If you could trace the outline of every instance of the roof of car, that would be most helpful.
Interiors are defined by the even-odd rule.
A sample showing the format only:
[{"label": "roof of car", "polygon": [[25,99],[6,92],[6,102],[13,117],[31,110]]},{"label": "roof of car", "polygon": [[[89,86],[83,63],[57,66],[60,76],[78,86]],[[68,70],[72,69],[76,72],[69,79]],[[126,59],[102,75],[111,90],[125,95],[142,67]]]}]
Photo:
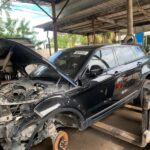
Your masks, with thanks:
[{"label": "roof of car", "polygon": [[76,47],[64,49],[65,50],[69,51],[67,50],[71,51],[69,50],[85,50],[92,51],[98,48],[105,47],[105,48],[108,47],[123,46],[124,45],[128,46],[126,45],[134,45],[132,44],[121,44],[117,43],[119,44],[102,44],[90,45],[76,46]]}]

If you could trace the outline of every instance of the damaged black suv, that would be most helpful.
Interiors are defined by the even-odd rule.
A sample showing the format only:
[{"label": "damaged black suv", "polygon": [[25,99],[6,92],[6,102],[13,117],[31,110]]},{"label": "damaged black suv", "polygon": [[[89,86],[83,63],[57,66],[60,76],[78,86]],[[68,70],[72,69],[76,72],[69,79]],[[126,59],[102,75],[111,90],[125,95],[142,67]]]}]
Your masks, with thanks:
[{"label": "damaged black suv", "polygon": [[0,78],[1,82],[0,89],[0,145],[7,150],[14,150],[29,149],[38,144],[49,137],[51,138],[54,145],[62,149],[67,145],[67,136],[64,132],[60,131],[60,128],[65,127],[73,127],[82,130],[86,128],[96,121],[105,117],[126,103],[131,101],[139,96],[142,85],[145,79],[150,79],[150,61],[149,56],[145,55],[139,46],[135,45],[128,45],[118,44],[110,45],[88,46],[78,47],[59,51],[52,56],[47,60],[45,59],[29,48],[16,42],[5,39],[0,39]]}]

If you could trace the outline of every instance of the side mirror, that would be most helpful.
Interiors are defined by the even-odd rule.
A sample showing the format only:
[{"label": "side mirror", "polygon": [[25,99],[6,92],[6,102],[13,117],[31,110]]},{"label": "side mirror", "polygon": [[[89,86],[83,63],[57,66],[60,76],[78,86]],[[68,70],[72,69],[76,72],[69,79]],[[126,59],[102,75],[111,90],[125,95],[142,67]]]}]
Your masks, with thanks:
[{"label": "side mirror", "polygon": [[90,72],[90,76],[93,77],[95,77],[103,73],[104,69],[103,71],[103,68],[97,65],[92,65],[94,66],[91,66]]}]

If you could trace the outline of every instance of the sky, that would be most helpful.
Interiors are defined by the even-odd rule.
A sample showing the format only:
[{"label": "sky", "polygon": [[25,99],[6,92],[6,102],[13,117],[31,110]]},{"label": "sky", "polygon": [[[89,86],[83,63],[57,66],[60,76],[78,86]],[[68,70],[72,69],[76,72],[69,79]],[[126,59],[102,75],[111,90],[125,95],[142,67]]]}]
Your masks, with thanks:
[{"label": "sky", "polygon": [[[11,12],[10,14],[12,19],[16,19],[20,20],[25,19],[25,20],[30,22],[30,26],[31,28],[36,26],[37,25],[45,23],[51,21],[50,17],[49,17],[39,8],[35,5],[33,4],[21,3],[17,2],[13,2],[11,8]],[[42,30],[44,29],[41,29],[35,28],[35,32],[36,31],[38,32],[37,39],[42,40],[46,40],[47,38],[46,34],[48,34]],[[42,6],[47,13],[50,14],[51,14],[51,10],[50,7],[44,6]],[[49,35],[52,36],[52,34]]]}]

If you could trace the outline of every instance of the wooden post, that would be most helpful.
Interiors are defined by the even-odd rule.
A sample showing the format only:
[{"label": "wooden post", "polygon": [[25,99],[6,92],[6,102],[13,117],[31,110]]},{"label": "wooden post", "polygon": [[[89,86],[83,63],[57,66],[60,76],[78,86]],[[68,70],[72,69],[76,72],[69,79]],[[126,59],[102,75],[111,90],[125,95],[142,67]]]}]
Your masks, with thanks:
[{"label": "wooden post", "polygon": [[128,27],[127,34],[129,35],[133,35],[134,34],[133,23],[133,0],[127,0],[127,29]]},{"label": "wooden post", "polygon": [[92,18],[92,22],[93,34],[93,43],[94,45],[96,41],[95,32],[95,20],[96,19]]},{"label": "wooden post", "polygon": [[89,46],[90,42],[90,38],[88,33],[87,35],[87,43]]},{"label": "wooden post", "polygon": [[51,5],[52,7],[53,23],[53,31],[54,45],[54,49],[56,53],[58,51],[58,47],[57,34],[57,20],[56,15],[55,2],[52,1]]}]

